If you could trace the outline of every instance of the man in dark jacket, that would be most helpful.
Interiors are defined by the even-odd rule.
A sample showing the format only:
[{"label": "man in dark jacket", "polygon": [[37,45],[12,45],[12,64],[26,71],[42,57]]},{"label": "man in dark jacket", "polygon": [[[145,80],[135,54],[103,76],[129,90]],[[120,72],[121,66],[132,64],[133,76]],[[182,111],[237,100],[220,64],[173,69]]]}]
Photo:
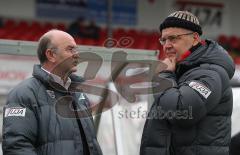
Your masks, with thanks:
[{"label": "man in dark jacket", "polygon": [[228,155],[231,136],[231,118],[233,99],[231,87],[229,82],[233,75],[235,70],[235,66],[232,60],[226,51],[214,41],[208,40],[202,41],[200,37],[202,30],[197,17],[186,11],[176,11],[167,17],[160,26],[161,37],[160,41],[166,54],[164,61],[168,66],[166,70],[162,71],[154,77],[153,82],[160,78],[167,78],[173,82],[174,86],[160,93],[154,95],[155,100],[151,108],[146,121],[142,137],[140,155]]},{"label": "man in dark jacket", "polygon": [[74,86],[83,81],[81,78],[71,73],[76,72],[79,56],[77,46],[72,36],[65,32],[57,30],[51,30],[43,35],[40,39],[37,52],[41,65],[35,65],[33,71],[33,76],[20,84],[9,93],[6,105],[4,108],[3,125],[3,142],[2,146],[4,155],[89,155],[101,155],[102,153],[96,138],[93,121],[89,109],[90,104],[83,92],[75,91]]}]

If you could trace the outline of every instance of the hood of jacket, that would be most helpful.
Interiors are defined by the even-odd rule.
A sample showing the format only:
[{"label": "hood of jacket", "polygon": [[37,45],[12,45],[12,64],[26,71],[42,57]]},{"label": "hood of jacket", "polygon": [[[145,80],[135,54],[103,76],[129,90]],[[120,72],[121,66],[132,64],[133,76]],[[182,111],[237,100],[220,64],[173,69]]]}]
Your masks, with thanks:
[{"label": "hood of jacket", "polygon": [[227,72],[230,79],[233,77],[235,70],[235,65],[232,59],[225,49],[218,44],[217,42],[210,40],[205,40],[206,44],[199,47],[189,55],[186,59],[179,63],[179,66],[197,66],[201,64],[215,64],[223,67],[226,71]]}]

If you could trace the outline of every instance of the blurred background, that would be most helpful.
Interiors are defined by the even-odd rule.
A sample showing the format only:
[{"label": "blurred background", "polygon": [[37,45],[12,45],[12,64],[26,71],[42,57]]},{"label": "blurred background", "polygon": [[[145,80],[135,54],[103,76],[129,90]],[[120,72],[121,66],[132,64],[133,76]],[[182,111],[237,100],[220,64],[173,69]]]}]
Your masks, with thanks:
[{"label": "blurred background", "polygon": [[[0,104],[2,113],[2,108],[5,103],[7,93],[16,85],[23,80],[31,76],[33,64],[38,63],[36,56],[36,51],[37,41],[41,35],[51,29],[59,29],[68,32],[73,35],[77,43],[81,47],[82,51],[95,53],[103,58],[104,62],[95,79],[89,80],[89,83],[102,86],[117,93],[119,97],[116,104],[109,94],[105,101],[109,107],[102,114],[95,117],[98,139],[105,155],[138,155],[142,131],[146,116],[147,111],[152,101],[152,95],[138,95],[134,104],[127,101],[119,91],[124,92],[128,87],[122,87],[122,91],[116,88],[116,82],[122,86],[126,86],[131,84],[131,80],[127,80],[124,76],[119,78],[114,82],[110,80],[111,72],[111,58],[114,53],[119,50],[124,50],[128,55],[128,60],[157,60],[165,57],[161,46],[158,41],[159,37],[158,27],[165,17],[175,10],[187,10],[195,14],[199,19],[203,29],[203,39],[208,38],[216,41],[224,47],[232,57],[235,62],[237,68],[232,83],[234,95],[234,103],[232,119],[232,137],[236,136],[240,131],[240,126],[238,123],[240,119],[240,100],[239,96],[240,92],[240,29],[239,11],[240,1],[236,0],[231,0],[227,1],[223,0],[21,0],[0,0]],[[135,64],[135,70],[128,71],[129,75],[134,75],[144,71],[144,67],[140,64]],[[86,64],[80,64],[78,74],[83,76],[86,68]],[[95,96],[88,94],[93,103],[99,102],[100,98]],[[138,79],[131,79],[134,81],[138,81],[144,80],[139,77]],[[0,123],[2,126],[2,114],[1,115]]]}]

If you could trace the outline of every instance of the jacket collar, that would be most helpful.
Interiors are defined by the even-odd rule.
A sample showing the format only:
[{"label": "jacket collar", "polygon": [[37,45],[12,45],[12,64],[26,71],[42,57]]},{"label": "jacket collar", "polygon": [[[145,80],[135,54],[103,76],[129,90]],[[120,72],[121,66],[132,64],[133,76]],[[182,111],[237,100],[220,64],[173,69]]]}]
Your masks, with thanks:
[{"label": "jacket collar", "polygon": [[67,91],[71,83],[71,78],[70,80],[69,76],[67,80],[65,84],[64,81],[58,76],[50,72],[42,67],[41,68],[42,70],[48,73],[49,77],[50,75],[54,81],[55,82],[59,84],[65,88]]},{"label": "jacket collar", "polygon": [[[62,91],[66,91],[67,89],[57,82],[51,75],[51,74],[48,73],[42,69],[41,70],[41,65],[34,65],[32,76],[33,74],[33,78],[34,77],[41,81],[45,86],[50,87],[51,87],[56,90]],[[82,77],[74,75],[75,74],[71,74],[69,77],[71,81],[71,83],[69,87],[70,88],[72,84],[76,84],[74,85],[81,83],[85,81]]]},{"label": "jacket collar", "polygon": [[206,44],[205,41],[202,41],[200,42],[196,45],[192,47],[182,55],[179,61],[180,62],[186,59],[189,55],[195,51],[201,46]]}]

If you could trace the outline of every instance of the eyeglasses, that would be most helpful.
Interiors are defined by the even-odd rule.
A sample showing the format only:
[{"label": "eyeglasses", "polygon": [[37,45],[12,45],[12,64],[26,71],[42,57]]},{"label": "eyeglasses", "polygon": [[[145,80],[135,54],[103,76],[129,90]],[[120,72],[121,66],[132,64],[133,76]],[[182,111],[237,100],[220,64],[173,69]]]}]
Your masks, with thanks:
[{"label": "eyeglasses", "polygon": [[181,38],[179,37],[186,35],[190,35],[194,33],[195,32],[190,32],[192,33],[188,33],[176,35],[172,35],[165,38],[159,38],[159,43],[160,41],[161,45],[165,45],[167,40],[168,40],[172,43],[176,43],[177,40]]}]

